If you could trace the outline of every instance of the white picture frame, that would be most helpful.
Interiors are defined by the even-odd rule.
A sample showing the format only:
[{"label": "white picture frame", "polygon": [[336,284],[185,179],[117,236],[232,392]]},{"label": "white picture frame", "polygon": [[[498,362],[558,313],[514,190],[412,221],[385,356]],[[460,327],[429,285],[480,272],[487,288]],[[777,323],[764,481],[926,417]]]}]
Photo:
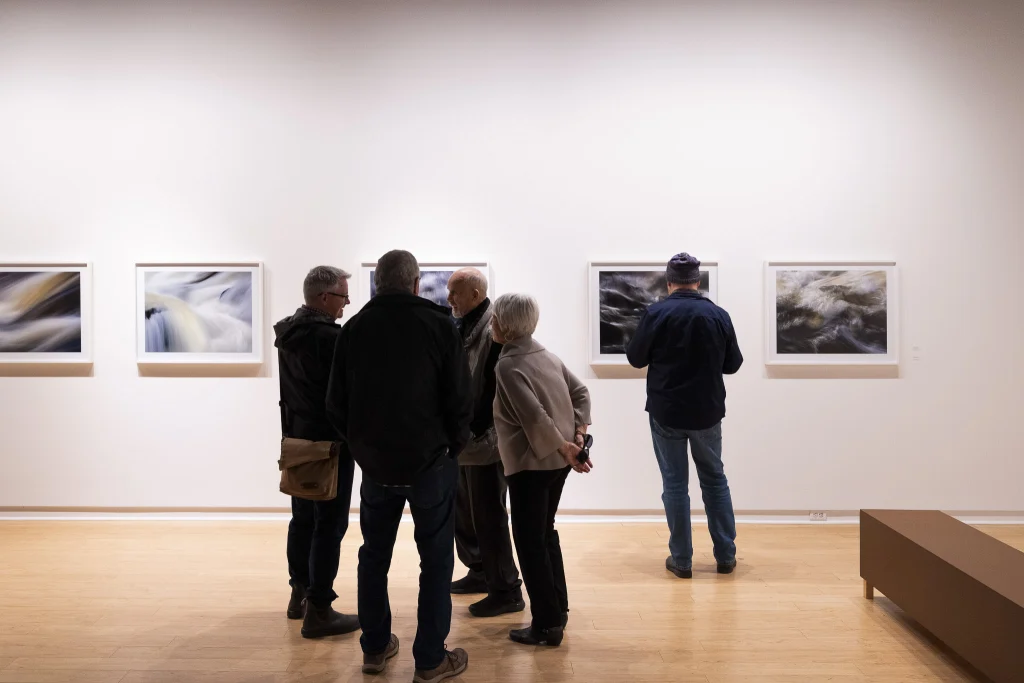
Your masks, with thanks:
[{"label": "white picture frame", "polygon": [[[136,307],[137,363],[142,364],[191,364],[258,365],[264,362],[264,275],[262,262],[222,262],[214,263],[136,263]],[[193,282],[182,283],[173,278],[173,274],[186,273],[222,274],[247,273],[251,276],[251,328],[249,332],[251,343],[244,351],[245,327],[245,304],[235,303],[242,315],[232,315],[231,306],[211,308],[196,315],[189,329],[199,328],[199,339],[212,348],[236,344],[241,348],[231,351],[219,350],[195,351],[155,350],[147,347],[147,312],[153,305],[153,296],[176,298],[166,292],[166,282],[156,286],[164,291],[147,291],[147,277],[155,273],[164,275],[185,289],[200,288],[193,300],[177,299],[177,304],[193,311],[196,306],[211,303],[210,294],[220,287],[231,287],[229,278],[221,278],[216,285],[201,286]],[[244,282],[239,282],[236,289],[244,294]],[[209,335],[211,330],[216,331],[216,336]],[[152,296],[147,304],[147,294]]]},{"label": "white picture frame", "polygon": [[[488,296],[493,300],[495,296],[494,278],[489,264],[483,260],[475,262],[432,262],[419,264],[421,275],[421,295],[447,308],[447,281],[450,274],[460,269],[471,267],[476,268],[483,273],[488,283]],[[377,263],[376,261],[366,261],[361,264],[359,289],[360,293],[360,301],[363,306],[372,299],[375,293],[373,278]],[[429,293],[436,296],[424,296]]]},{"label": "white picture frame", "polygon": [[[0,364],[91,364],[93,360],[93,321],[92,268],[90,263],[18,262],[14,263],[0,263]],[[41,288],[49,293],[46,300],[38,300],[39,292],[31,296],[25,287]],[[26,319],[27,310],[22,310],[27,304],[38,310],[31,320]],[[56,307],[60,315],[42,315],[48,311],[54,311]],[[73,274],[71,279],[59,278],[61,274]],[[65,350],[77,345],[78,350]],[[78,309],[75,317],[75,298]],[[47,278],[48,273],[58,279]]]},{"label": "white picture frame", "polygon": [[[899,273],[895,261],[770,261],[765,264],[765,361],[768,366],[851,365],[899,365],[900,321]],[[878,301],[879,288],[884,288],[884,305]],[[819,292],[840,292],[827,298]],[[813,322],[804,322],[809,316]]]},{"label": "white picture frame", "polygon": [[[608,338],[615,335],[609,321],[605,319],[604,330],[602,330],[602,306],[607,316],[613,306],[607,301],[602,302],[602,280],[613,273],[648,273],[659,280],[658,289],[665,288],[664,293],[650,303],[667,296],[667,285],[659,283],[664,280],[667,261],[593,261],[588,264],[589,273],[588,290],[589,364],[596,367],[603,366],[629,366],[624,349],[620,352],[613,352],[609,350],[613,345],[616,349],[619,344],[618,338],[612,340]],[[718,261],[706,261],[701,264],[700,269],[702,273],[707,275],[706,286],[702,288],[708,298],[717,303],[719,295],[718,268]],[[637,301],[635,307],[623,311],[620,316],[636,319],[632,324],[634,330],[643,309],[643,302]]]}]

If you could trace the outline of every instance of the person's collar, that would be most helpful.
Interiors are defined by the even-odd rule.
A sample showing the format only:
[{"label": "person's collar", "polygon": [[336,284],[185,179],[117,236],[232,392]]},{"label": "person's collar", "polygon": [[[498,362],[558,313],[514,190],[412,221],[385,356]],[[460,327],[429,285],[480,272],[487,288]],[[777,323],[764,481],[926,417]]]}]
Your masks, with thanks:
[{"label": "person's collar", "polygon": [[531,334],[504,343],[501,354],[502,357],[509,356],[517,356],[526,355],[544,350],[544,348],[540,343],[535,341]]},{"label": "person's collar", "polygon": [[481,319],[488,309],[491,303],[489,298],[485,298],[478,306],[462,317],[460,325],[465,329],[470,329]]},{"label": "person's collar", "polygon": [[703,298],[703,296],[699,290],[689,289],[677,289],[668,296],[671,297]]},{"label": "person's collar", "polygon": [[334,317],[329,313],[323,310],[313,306],[307,304],[303,304],[299,309],[313,316],[320,317],[324,317],[334,319]]}]

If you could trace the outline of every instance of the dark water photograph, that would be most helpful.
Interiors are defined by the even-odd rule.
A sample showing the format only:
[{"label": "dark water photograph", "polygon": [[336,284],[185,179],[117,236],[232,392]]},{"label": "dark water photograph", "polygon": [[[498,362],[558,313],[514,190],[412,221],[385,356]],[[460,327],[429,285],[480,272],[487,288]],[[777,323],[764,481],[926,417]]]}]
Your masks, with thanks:
[{"label": "dark water photograph", "polygon": [[776,274],[776,325],[777,353],[782,354],[887,354],[888,337],[887,273],[883,271],[855,270],[778,270]]},{"label": "dark water photograph", "polygon": [[[442,306],[448,307],[447,298],[448,294],[447,285],[449,280],[454,273],[454,269],[446,270],[422,270],[420,277],[420,296]],[[375,270],[370,270],[370,299],[376,295]]]},{"label": "dark water photograph", "polygon": [[150,353],[251,353],[253,349],[253,273],[241,271],[186,272],[182,271],[152,271],[145,273],[145,352]]},{"label": "dark water photograph", "polygon": [[[667,297],[667,282],[664,268],[647,271],[600,271],[598,276],[600,320],[600,353],[605,354],[625,354],[626,347],[636,331],[641,315],[651,305]],[[710,273],[702,270],[699,291],[707,297],[710,290]]]},{"label": "dark water photograph", "polygon": [[77,271],[69,272],[41,271],[37,272],[0,272],[0,353],[80,353],[82,349],[82,307],[81,274]]}]

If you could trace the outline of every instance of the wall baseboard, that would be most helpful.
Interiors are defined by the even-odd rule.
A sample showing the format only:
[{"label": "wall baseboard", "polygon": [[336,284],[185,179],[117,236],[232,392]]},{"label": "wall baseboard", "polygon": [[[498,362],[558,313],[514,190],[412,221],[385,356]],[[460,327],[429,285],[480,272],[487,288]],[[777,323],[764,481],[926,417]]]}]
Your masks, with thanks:
[{"label": "wall baseboard", "polygon": [[[290,509],[282,507],[112,507],[0,506],[0,521],[277,521],[290,517]],[[812,521],[807,510],[736,510],[736,519],[738,524],[859,524],[859,510],[827,511],[827,521]],[[559,522],[565,523],[664,523],[664,511],[659,509],[567,509],[559,512]],[[965,523],[977,525],[995,524],[1024,525],[1024,511],[945,511]],[[692,520],[696,523],[706,523],[706,517],[703,510],[692,510]],[[358,508],[352,508],[350,513],[354,520],[358,515]]]}]

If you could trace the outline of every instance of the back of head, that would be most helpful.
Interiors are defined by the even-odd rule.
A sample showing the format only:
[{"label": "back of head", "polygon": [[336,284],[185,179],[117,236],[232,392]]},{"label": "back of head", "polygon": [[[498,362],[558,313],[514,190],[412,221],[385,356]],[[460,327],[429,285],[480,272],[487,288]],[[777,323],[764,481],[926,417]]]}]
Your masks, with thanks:
[{"label": "back of head", "polygon": [[668,262],[666,270],[666,278],[669,285],[684,286],[692,286],[698,284],[701,278],[700,269],[701,262],[690,254],[684,252],[676,255]]},{"label": "back of head", "polygon": [[420,272],[417,260],[410,252],[402,250],[391,250],[379,259],[375,271],[374,278],[377,294],[400,293],[415,293],[416,282],[420,276]]},{"label": "back of head", "polygon": [[512,341],[530,336],[534,333],[538,324],[540,315],[539,306],[536,300],[529,295],[517,293],[509,293],[501,296],[494,302],[493,314],[499,328],[507,341]]}]

